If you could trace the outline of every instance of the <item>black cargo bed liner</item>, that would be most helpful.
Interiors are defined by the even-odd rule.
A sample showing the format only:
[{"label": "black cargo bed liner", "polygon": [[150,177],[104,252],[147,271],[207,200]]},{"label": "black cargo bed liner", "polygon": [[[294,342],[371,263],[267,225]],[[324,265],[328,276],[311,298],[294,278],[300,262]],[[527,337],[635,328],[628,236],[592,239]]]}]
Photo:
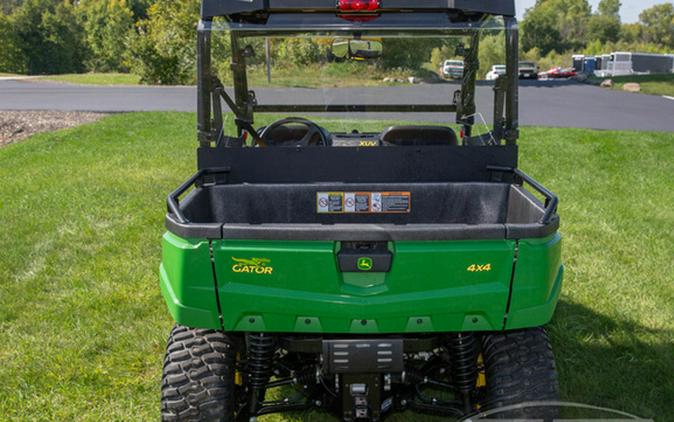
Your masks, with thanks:
[{"label": "black cargo bed liner", "polygon": [[[547,217],[545,206],[522,186],[508,183],[446,183],[305,183],[207,184],[192,190],[179,205],[180,216],[169,212],[166,220],[168,229],[182,237],[270,240],[391,241],[402,240],[431,241],[446,240],[511,239],[544,237],[555,232],[560,224],[557,216]],[[409,213],[390,214],[372,213],[321,214],[317,212],[317,192],[411,192],[411,205]]]}]

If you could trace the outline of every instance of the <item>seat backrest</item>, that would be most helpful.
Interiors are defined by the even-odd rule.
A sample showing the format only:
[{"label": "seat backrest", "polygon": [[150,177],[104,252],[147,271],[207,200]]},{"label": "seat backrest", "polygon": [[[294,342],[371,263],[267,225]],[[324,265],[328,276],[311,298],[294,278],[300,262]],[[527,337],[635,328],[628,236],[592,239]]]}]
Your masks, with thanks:
[{"label": "seat backrest", "polygon": [[384,131],[381,136],[381,140],[384,145],[395,146],[454,146],[458,145],[458,139],[454,130],[448,127],[440,126],[392,126]]}]

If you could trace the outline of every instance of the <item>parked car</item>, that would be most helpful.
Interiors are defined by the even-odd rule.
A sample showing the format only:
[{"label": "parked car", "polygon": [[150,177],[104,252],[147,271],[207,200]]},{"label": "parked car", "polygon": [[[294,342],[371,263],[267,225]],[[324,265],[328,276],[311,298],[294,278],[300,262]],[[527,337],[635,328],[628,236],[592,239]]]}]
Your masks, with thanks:
[{"label": "parked car", "polygon": [[537,79],[539,71],[538,66],[533,62],[524,61],[519,63],[519,70],[518,74],[520,79]]},{"label": "parked car", "polygon": [[493,81],[497,79],[499,76],[507,74],[506,73],[506,66],[504,65],[493,65],[491,69],[487,74],[485,79],[489,81]]},{"label": "parked car", "polygon": [[443,65],[442,72],[443,77],[447,78],[456,79],[460,79],[463,77],[464,69],[464,62],[461,60],[446,60]]},{"label": "parked car", "polygon": [[578,74],[573,68],[568,68],[554,67],[549,70],[538,74],[539,79],[562,79],[574,77]]}]

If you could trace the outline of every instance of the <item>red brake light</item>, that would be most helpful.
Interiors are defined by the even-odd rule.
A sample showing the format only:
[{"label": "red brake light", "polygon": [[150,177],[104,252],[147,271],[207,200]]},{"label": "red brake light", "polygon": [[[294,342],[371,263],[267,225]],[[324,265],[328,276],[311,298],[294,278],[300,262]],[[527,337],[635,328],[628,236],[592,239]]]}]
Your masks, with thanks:
[{"label": "red brake light", "polygon": [[381,0],[338,0],[338,9],[343,12],[372,12],[376,11],[380,8],[381,4]]}]

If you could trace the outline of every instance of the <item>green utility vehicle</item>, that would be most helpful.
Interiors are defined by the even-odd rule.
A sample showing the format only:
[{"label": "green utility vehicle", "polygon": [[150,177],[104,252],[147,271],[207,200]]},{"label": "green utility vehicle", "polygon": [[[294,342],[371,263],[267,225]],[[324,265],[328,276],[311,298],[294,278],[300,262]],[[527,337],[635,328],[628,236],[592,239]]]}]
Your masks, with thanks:
[{"label": "green utility vehicle", "polygon": [[[249,421],[274,412],[300,412],[301,417],[324,411],[346,421],[379,420],[400,410],[460,418],[506,408],[497,416],[546,418],[555,411],[520,403],[557,400],[558,388],[553,354],[543,326],[551,320],[563,285],[557,197],[518,168],[518,36],[513,0],[337,0],[203,0],[198,33],[198,172],[169,196],[161,269],[161,290],[176,325],[169,337],[163,372],[161,410],[163,420]],[[433,49],[450,49],[466,63],[460,83],[339,87],[339,80],[373,82],[372,76],[403,63],[429,62]],[[491,88],[476,89],[479,45],[486,32],[503,39],[507,71]],[[248,76],[269,74],[273,81],[279,71],[296,68],[297,78],[314,78],[312,88],[252,88]],[[474,101],[486,93],[491,117],[488,128]]]}]

